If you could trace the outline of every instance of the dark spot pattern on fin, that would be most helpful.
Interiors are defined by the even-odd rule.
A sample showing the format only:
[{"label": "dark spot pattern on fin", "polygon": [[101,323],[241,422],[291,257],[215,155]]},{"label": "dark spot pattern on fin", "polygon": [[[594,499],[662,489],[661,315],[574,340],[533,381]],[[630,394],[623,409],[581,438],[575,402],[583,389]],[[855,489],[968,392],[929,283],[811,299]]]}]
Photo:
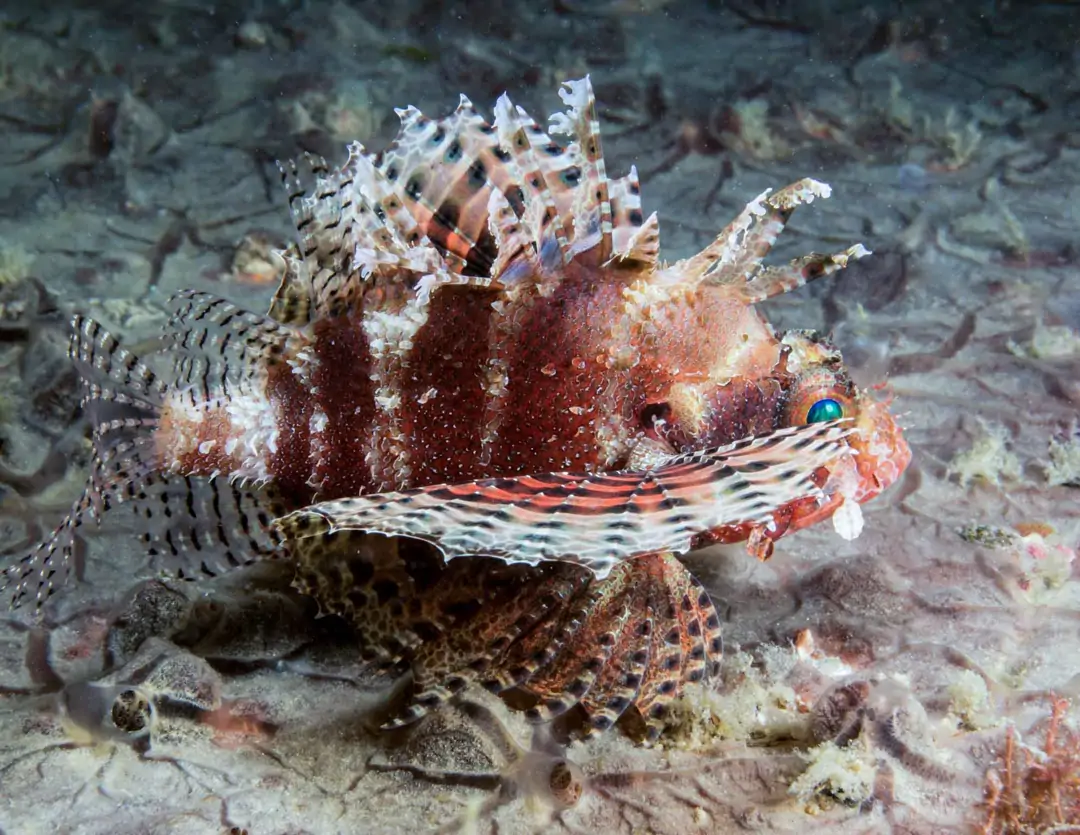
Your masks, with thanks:
[{"label": "dark spot pattern on fin", "polygon": [[[547,722],[579,705],[585,716],[584,734],[608,729],[632,707],[646,719],[646,742],[654,740],[667,706],[688,681],[702,681],[715,673],[719,664],[718,622],[708,634],[699,623],[706,611],[715,619],[711,603],[699,582],[669,553],[622,563],[605,580],[598,580],[579,567],[557,562],[531,567],[481,559],[455,561],[443,567],[438,553],[422,543],[343,531],[317,539],[288,540],[285,544],[299,564],[296,588],[314,597],[323,611],[343,615],[358,631],[366,658],[384,668],[405,666],[413,672],[412,694],[406,703],[383,727],[396,729],[413,723],[477,683],[496,693],[520,687],[536,700],[525,716],[532,722]],[[384,596],[373,591],[381,583],[391,585],[393,592]]]}]

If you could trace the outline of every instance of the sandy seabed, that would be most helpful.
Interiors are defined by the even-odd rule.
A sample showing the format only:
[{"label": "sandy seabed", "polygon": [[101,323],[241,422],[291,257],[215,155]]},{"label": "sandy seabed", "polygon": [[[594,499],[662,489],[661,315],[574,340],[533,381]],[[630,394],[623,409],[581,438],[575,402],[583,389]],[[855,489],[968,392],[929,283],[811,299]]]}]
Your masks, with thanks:
[{"label": "sandy seabed", "polygon": [[[482,692],[397,736],[374,730],[394,685],[366,671],[342,630],[317,620],[272,567],[195,588],[150,581],[128,536],[108,526],[88,541],[85,577],[32,628],[21,616],[0,620],[0,832],[27,833],[743,832],[1066,832],[1080,826],[1080,751],[1075,700],[1080,693],[1080,583],[1077,578],[1080,366],[1080,17],[1074,3],[646,2],[312,3],[10,5],[0,17],[0,546],[14,559],[64,514],[85,479],[85,445],[74,421],[78,388],[64,353],[70,312],[90,313],[136,344],[162,329],[167,296],[185,287],[210,290],[262,311],[272,291],[267,250],[287,240],[289,218],[274,162],[307,149],[339,161],[352,138],[376,149],[397,130],[392,108],[413,103],[432,116],[450,111],[463,91],[486,113],[504,89],[536,115],[557,109],[557,83],[590,72],[598,96],[607,162],[614,176],[637,164],[647,211],[659,211],[667,259],[695,252],[759,192],[809,176],[832,184],[834,198],[798,212],[779,243],[780,256],[864,244],[876,253],[841,274],[766,305],[774,325],[831,331],[861,385],[885,383],[915,454],[903,482],[866,508],[866,531],[847,543],[825,526],[783,539],[770,563],[755,563],[739,547],[699,552],[686,560],[711,592],[724,619],[725,659],[721,680],[686,696],[660,745],[646,751],[616,732],[586,743],[556,744]],[[135,678],[159,701],[149,734],[105,733],[113,699]],[[554,764],[566,759],[584,774],[584,794],[571,806],[549,785]]]}]

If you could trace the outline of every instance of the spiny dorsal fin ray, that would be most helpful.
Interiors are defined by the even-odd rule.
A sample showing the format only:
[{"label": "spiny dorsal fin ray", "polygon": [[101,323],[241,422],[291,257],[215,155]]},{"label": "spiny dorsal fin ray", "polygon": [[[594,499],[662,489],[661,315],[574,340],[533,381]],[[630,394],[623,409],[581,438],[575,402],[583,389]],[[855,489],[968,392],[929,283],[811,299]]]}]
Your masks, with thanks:
[{"label": "spiny dorsal fin ray", "polygon": [[[643,217],[639,178],[636,166],[631,166],[630,172],[626,176],[612,180],[609,184],[609,190],[612,218],[612,234],[611,249],[613,257],[644,261],[652,266],[656,263],[659,251],[659,230],[655,211],[646,223]],[[642,231],[647,222],[652,227],[646,232]]]},{"label": "spiny dorsal fin ray", "polygon": [[272,253],[284,261],[284,270],[282,279],[272,299],[267,315],[281,324],[301,327],[309,324],[312,319],[313,300],[311,293],[311,281],[303,262],[298,245],[294,243],[289,245],[283,252]]},{"label": "spiny dorsal fin ray", "polygon": [[401,492],[391,492],[316,504],[276,521],[285,539],[320,536],[338,530],[359,530],[417,538],[435,544],[447,558],[492,555],[508,562],[536,563],[553,560],[581,563],[603,578],[618,561],[660,552],[687,553],[699,535],[724,526],[768,523],[775,511],[793,501],[819,493],[813,479],[817,470],[841,456],[847,447],[841,440],[851,431],[836,422],[801,426],[742,441],[723,448],[674,456],[650,471],[582,474],[559,473],[511,478],[494,478],[456,485],[439,485]]},{"label": "spiny dorsal fin ray", "polygon": [[816,197],[827,198],[831,195],[830,186],[808,178],[785,187],[773,193],[768,189],[748,204],[732,223],[727,226],[709,246],[693,257],[680,262],[660,272],[677,278],[678,283],[685,285],[714,284],[732,287],[739,291],[768,253],[796,207],[813,202]]},{"label": "spiny dorsal fin ray", "polygon": [[603,156],[594,95],[589,76],[582,79],[567,81],[559,91],[560,98],[568,108],[566,112],[551,115],[549,132],[568,135],[572,139],[563,156],[569,159],[567,166],[577,166],[582,174],[575,188],[572,210],[575,249],[592,246],[598,234],[596,257],[598,263],[605,263],[614,250],[612,235],[613,229],[608,177]]},{"label": "spiny dorsal fin ray", "polygon": [[286,263],[286,272],[271,308],[271,315],[279,321],[309,321],[314,316],[325,315],[329,306],[327,286],[335,287],[348,280],[353,270],[353,246],[356,239],[374,235],[380,224],[373,218],[365,199],[353,189],[354,178],[349,164],[337,171],[331,171],[323,158],[305,154],[300,160],[279,164],[297,234],[297,243],[281,253]]},{"label": "spiny dorsal fin ray", "polygon": [[[399,228],[404,218],[415,233],[415,223],[402,215],[390,220],[381,202],[389,191],[359,142],[349,147],[349,160],[339,169],[331,172],[320,158],[303,157],[300,164],[290,163],[281,165],[283,179],[298,232],[298,242],[281,253],[286,263],[286,272],[270,310],[270,316],[281,323],[300,324],[359,307],[372,284],[372,272],[378,272],[383,278],[409,254],[410,245],[406,240],[410,232]],[[313,185],[305,187],[304,180],[313,180]]]},{"label": "spiny dorsal fin ray", "polygon": [[177,382],[187,384],[192,406],[204,404],[225,393],[253,392],[262,393],[252,385],[264,378],[270,366],[282,360],[288,342],[297,336],[296,331],[269,318],[244,310],[224,299],[205,292],[186,290],[175,295],[170,302],[175,310],[168,328],[170,347],[176,355],[175,371]]},{"label": "spiny dorsal fin ray", "polygon": [[[297,234],[296,242],[299,256],[313,275],[331,242],[325,241],[326,226],[334,223],[341,218],[328,217],[325,211],[327,192],[333,193],[335,189],[328,179],[330,171],[324,158],[305,153],[298,159],[278,163],[282,183]],[[339,242],[341,234],[331,236]]]},{"label": "spiny dorsal fin ray", "polygon": [[[424,119],[414,108],[402,111],[403,129],[397,140],[377,161],[357,142],[350,146],[350,158],[340,170],[329,173],[323,164],[308,162],[307,167],[320,172],[309,195],[302,196],[296,166],[282,168],[301,242],[283,253],[288,269],[271,309],[273,319],[299,323],[363,308],[373,288],[381,288],[374,305],[399,304],[425,275],[439,275],[442,282],[490,286],[490,265],[495,253],[487,215],[487,195],[500,188],[513,195],[517,175],[502,162],[493,132],[465,99],[453,116],[438,123]],[[447,230],[443,221],[453,211],[466,227]],[[421,182],[427,182],[434,193],[419,190]]]},{"label": "spiny dorsal fin ray", "polygon": [[545,167],[535,149],[536,145],[551,146],[562,156],[563,150],[550,141],[536,123],[521,109],[513,105],[505,93],[496,103],[494,124],[503,150],[515,164],[520,174],[520,186],[524,196],[523,222],[538,253],[542,266],[549,271],[558,270],[570,260],[567,232],[568,223],[560,213],[545,174]]},{"label": "spiny dorsal fin ray", "polygon": [[647,268],[655,268],[659,260],[660,240],[659,223],[657,213],[653,212],[645,222],[635,229],[630,237],[626,239],[622,249],[617,252],[608,263],[615,261],[641,262]]},{"label": "spiny dorsal fin ray", "polygon": [[489,230],[488,205],[493,191],[502,193],[518,216],[524,211],[517,182],[519,174],[501,149],[492,128],[477,112],[469,100],[462,95],[460,105],[451,116],[441,120],[429,120],[413,107],[398,111],[403,124],[398,137],[381,155],[376,167],[394,186],[400,200],[411,212],[419,228],[445,252],[462,260],[464,270],[475,275],[496,275],[490,270],[497,253]]},{"label": "spiny dorsal fin ray", "polygon": [[491,275],[503,286],[511,288],[539,274],[540,266],[535,247],[520,219],[501,191],[492,191],[488,205],[489,230],[495,242],[497,257],[491,268]]}]

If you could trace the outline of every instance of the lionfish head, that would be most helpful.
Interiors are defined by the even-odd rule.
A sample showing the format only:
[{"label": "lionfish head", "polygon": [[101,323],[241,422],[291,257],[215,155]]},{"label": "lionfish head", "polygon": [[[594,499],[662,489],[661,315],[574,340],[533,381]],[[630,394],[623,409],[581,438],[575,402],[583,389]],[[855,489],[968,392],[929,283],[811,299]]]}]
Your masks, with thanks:
[{"label": "lionfish head", "polygon": [[849,420],[853,431],[846,438],[851,454],[831,467],[825,489],[830,498],[824,506],[794,521],[794,527],[803,527],[832,512],[844,499],[859,504],[874,498],[898,480],[910,462],[911,451],[886,402],[877,399],[869,392],[860,389],[851,381],[839,351],[830,341],[812,331],[790,331],[782,335],[782,343],[787,350],[784,362],[791,379],[787,385],[780,420],[783,425],[792,426],[841,419]]}]

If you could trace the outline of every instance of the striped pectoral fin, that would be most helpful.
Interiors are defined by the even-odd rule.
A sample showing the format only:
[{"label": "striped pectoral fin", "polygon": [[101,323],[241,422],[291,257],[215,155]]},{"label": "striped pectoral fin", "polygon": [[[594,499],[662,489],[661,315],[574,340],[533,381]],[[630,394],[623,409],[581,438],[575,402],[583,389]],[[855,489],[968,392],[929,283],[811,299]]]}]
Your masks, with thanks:
[{"label": "striped pectoral fin", "polygon": [[447,558],[485,556],[531,564],[554,560],[582,564],[602,578],[620,561],[667,551],[677,554],[689,552],[700,535],[726,527],[769,523],[773,513],[791,502],[817,494],[815,477],[819,469],[840,457],[848,447],[842,440],[851,431],[841,421],[796,427],[711,450],[673,456],[647,470],[594,474],[553,474],[492,479],[365,496],[316,504],[276,520],[277,529],[286,540],[302,539],[343,530],[357,530],[417,538],[435,544]]}]

